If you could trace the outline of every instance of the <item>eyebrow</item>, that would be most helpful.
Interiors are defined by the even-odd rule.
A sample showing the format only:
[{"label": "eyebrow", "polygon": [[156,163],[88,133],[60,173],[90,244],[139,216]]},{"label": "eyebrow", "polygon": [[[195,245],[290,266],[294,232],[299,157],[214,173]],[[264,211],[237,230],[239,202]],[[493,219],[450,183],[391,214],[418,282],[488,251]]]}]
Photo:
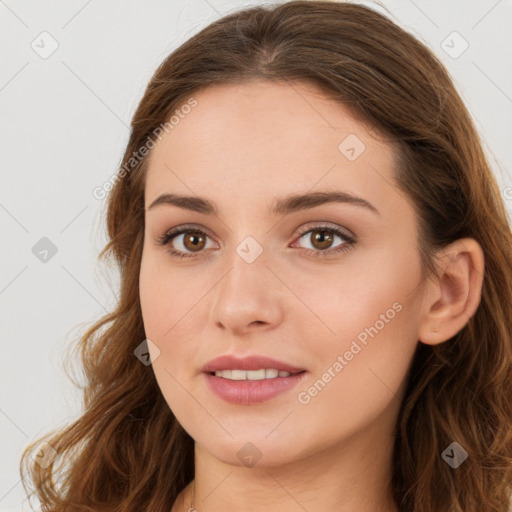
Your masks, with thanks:
[{"label": "eyebrow", "polygon": [[[366,200],[346,192],[340,191],[327,191],[325,192],[312,192],[300,194],[292,194],[282,198],[275,199],[271,204],[270,211],[271,215],[284,215],[299,211],[310,209],[328,203],[342,203],[365,208],[380,216],[380,213],[376,207]],[[183,196],[175,194],[167,193],[161,195],[155,199],[147,209],[148,211],[158,206],[166,205],[170,205],[207,215],[219,217],[219,211],[215,204],[207,199],[196,196]]]}]

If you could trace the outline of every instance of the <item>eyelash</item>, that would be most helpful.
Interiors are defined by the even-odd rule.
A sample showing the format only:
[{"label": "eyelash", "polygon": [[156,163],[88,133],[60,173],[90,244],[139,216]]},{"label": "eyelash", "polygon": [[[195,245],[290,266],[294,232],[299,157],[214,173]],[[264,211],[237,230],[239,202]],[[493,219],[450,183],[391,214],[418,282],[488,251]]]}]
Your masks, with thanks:
[{"label": "eyelash", "polygon": [[[324,225],[310,226],[299,234],[298,239],[302,238],[303,236],[311,231],[326,231],[342,238],[347,242],[334,249],[328,249],[324,251],[309,249],[304,249],[307,253],[319,258],[331,256],[335,254],[343,253],[351,249],[356,242],[356,239],[338,228],[333,226],[322,224]],[[193,226],[185,226],[174,228],[168,231],[163,235],[157,239],[157,244],[161,246],[167,246],[172,239],[182,234],[192,233],[196,233],[209,238],[209,235],[202,230]],[[167,247],[166,250],[172,257],[179,259],[197,256],[196,254],[183,252]]]}]

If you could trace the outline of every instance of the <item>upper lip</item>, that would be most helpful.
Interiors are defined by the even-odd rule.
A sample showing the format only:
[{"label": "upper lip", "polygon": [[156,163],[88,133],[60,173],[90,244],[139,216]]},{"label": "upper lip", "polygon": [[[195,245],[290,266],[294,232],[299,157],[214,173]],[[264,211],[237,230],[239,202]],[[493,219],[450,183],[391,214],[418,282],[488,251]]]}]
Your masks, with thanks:
[{"label": "upper lip", "polygon": [[202,369],[203,372],[211,373],[219,370],[234,369],[247,370],[270,369],[276,369],[281,371],[285,371],[291,374],[298,373],[305,370],[302,368],[296,367],[278,360],[261,355],[256,355],[240,358],[228,354],[216,358],[208,362]]}]

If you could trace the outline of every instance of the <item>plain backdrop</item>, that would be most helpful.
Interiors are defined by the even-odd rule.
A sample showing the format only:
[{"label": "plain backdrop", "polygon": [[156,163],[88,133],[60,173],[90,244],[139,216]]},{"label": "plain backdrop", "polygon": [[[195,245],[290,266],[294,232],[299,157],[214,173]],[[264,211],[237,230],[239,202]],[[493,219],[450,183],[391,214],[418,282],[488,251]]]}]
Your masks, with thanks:
[{"label": "plain backdrop", "polygon": [[[103,184],[118,168],[128,139],[130,119],[155,68],[170,52],[210,22],[244,6],[264,4],[258,1],[198,0],[138,0],[23,1],[5,0],[0,2],[1,75],[0,80],[1,179],[0,208],[2,258],[0,280],[1,321],[0,446],[1,458],[0,511],[29,510],[18,471],[21,452],[30,440],[78,416],[81,407],[80,395],[62,369],[65,348],[78,340],[88,326],[112,308],[117,296],[117,271],[99,266],[96,259],[106,242],[104,227],[105,201],[93,198],[92,189]],[[393,19],[432,48],[448,68],[479,129],[509,212],[512,206],[512,31],[512,2],[508,0],[383,0]]]}]

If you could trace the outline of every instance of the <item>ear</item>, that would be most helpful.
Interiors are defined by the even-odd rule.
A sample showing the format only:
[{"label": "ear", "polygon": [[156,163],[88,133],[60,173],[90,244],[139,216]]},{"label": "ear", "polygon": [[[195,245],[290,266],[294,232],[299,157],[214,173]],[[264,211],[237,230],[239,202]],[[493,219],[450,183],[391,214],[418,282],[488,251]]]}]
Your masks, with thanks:
[{"label": "ear", "polygon": [[467,323],[476,311],[480,302],[484,271],[484,255],[481,247],[476,240],[469,238],[462,238],[441,249],[436,256],[438,272],[434,278],[427,280],[422,303],[422,313],[419,327],[418,340],[426,344],[435,345],[444,342],[456,335]]}]

